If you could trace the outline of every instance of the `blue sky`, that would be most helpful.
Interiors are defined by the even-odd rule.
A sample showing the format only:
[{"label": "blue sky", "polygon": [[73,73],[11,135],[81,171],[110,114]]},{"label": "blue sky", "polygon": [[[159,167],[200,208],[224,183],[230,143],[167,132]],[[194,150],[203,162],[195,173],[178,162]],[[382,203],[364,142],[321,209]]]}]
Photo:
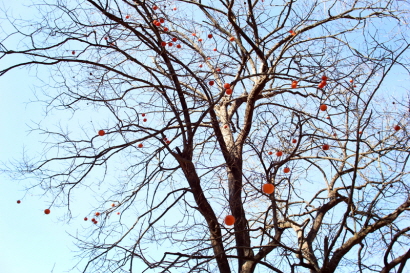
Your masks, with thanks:
[{"label": "blue sky", "polygon": [[[83,222],[82,217],[91,215],[81,213],[81,205],[88,206],[82,202],[76,204],[74,208],[74,219],[68,226],[64,217],[65,209],[52,207],[50,216],[43,213],[44,209],[49,207],[46,197],[41,198],[41,192],[37,190],[29,194],[24,191],[30,181],[16,181],[5,175],[1,175],[0,196],[7,208],[0,211],[0,217],[0,269],[0,273],[42,273],[53,272],[57,273],[67,271],[73,267],[77,261],[74,257],[76,248],[73,243],[73,239],[65,231],[73,232],[84,227],[89,227],[93,224]],[[1,143],[0,162],[8,162],[22,157],[23,148],[32,151],[37,147],[40,137],[35,134],[29,134],[27,125],[34,120],[38,121],[42,119],[43,110],[41,105],[32,103],[26,104],[31,100],[35,100],[33,93],[32,86],[37,83],[34,70],[21,69],[11,72],[0,78],[0,107],[1,111],[0,120],[3,130],[0,136]],[[21,7],[17,1],[9,1],[0,5],[13,5],[14,13],[26,17],[31,16],[31,10]],[[16,200],[21,200],[22,204],[17,204]],[[2,63],[0,67],[7,64]]]},{"label": "blue sky", "polygon": [[[19,181],[11,178],[7,175],[0,175],[0,197],[6,207],[0,211],[0,272],[5,273],[40,273],[55,272],[65,272],[74,265],[73,254],[70,249],[75,249],[72,238],[67,234],[65,222],[60,219],[63,209],[53,208],[50,215],[45,215],[43,211],[48,207],[45,199],[41,199],[38,190],[26,195],[25,188],[27,181]],[[33,120],[39,120],[42,115],[42,109],[40,105],[26,102],[35,99],[32,87],[36,82],[34,71],[29,72],[25,69],[19,69],[0,77],[0,124],[3,129],[0,135],[0,162],[10,162],[21,157],[24,149],[31,150],[38,145],[39,138],[34,134],[29,134],[27,125]],[[21,6],[20,1],[4,1],[0,6],[12,6],[14,13],[23,16],[30,16],[30,10]],[[8,65],[2,59],[0,66]],[[21,204],[17,204],[16,200],[21,200]]]},{"label": "blue sky", "polygon": [[[69,268],[71,263],[70,258],[72,254],[69,249],[72,241],[66,233],[64,223],[57,219],[61,215],[57,209],[52,209],[51,215],[46,215],[42,212],[49,206],[38,196],[25,193],[26,182],[11,179],[6,175],[1,175],[0,196],[6,206],[0,213],[0,263],[1,272],[8,273],[39,273],[50,272],[55,265],[55,272],[62,272]],[[21,157],[24,146],[28,149],[38,146],[38,138],[33,134],[28,134],[27,124],[33,119],[40,116],[41,112],[39,105],[31,104],[25,104],[33,95],[30,86],[35,80],[27,74],[27,70],[16,70],[0,78],[0,107],[1,111],[0,122],[3,131],[0,137],[2,145],[0,155],[1,162],[8,162]],[[16,200],[22,200],[21,204],[17,204]]]}]

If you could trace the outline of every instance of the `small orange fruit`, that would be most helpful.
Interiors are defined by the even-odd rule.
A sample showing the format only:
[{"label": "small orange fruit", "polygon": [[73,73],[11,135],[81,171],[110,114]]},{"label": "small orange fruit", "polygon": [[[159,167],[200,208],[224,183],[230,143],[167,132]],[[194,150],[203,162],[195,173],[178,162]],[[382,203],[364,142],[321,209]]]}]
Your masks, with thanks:
[{"label": "small orange fruit", "polygon": [[273,184],[267,183],[268,184],[264,184],[262,188],[263,192],[267,194],[271,194],[273,193],[275,188]]},{"label": "small orange fruit", "polygon": [[227,215],[225,218],[225,224],[229,226],[230,226],[234,225],[235,221],[235,217],[231,215]]},{"label": "small orange fruit", "polygon": [[323,82],[319,83],[318,88],[322,89],[323,88],[326,86],[326,81],[321,81]]},{"label": "small orange fruit", "polygon": [[289,167],[285,167],[284,169],[284,173],[289,173],[290,172],[290,168]]},{"label": "small orange fruit", "polygon": [[323,104],[321,105],[320,106],[320,110],[322,111],[326,111],[327,109],[327,105]]}]

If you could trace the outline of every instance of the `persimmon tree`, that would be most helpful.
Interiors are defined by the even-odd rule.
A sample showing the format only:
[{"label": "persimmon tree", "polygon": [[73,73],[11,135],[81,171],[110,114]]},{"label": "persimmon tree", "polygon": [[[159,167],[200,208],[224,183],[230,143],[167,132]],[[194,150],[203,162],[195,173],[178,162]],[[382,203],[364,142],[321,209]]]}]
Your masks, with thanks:
[{"label": "persimmon tree", "polygon": [[70,207],[77,192],[99,191],[98,197],[89,196],[94,207],[86,213],[96,219],[76,234],[84,263],[77,267],[83,272],[402,272],[409,257],[409,138],[407,126],[409,108],[405,90],[394,97],[385,91],[400,90],[394,75],[401,73],[408,78],[408,3],[404,1],[372,0],[206,1],[156,1],[99,0],[67,1],[46,1],[37,7],[38,22],[12,19],[15,31],[2,37],[0,52],[2,59],[23,56],[27,60],[2,69],[0,76],[15,68],[45,66],[50,69],[50,80],[44,81],[42,100],[47,103],[48,117],[69,112],[77,123],[61,130],[38,127],[32,129],[48,136],[41,156],[16,166],[21,175],[36,176],[39,185],[50,197],[50,218],[54,206],[66,206],[70,221],[84,221]]}]

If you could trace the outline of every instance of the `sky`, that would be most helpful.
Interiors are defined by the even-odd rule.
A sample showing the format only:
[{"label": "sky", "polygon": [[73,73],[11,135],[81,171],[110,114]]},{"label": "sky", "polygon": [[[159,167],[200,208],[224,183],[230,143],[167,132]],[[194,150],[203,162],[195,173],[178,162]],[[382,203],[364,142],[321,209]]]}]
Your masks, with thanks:
[{"label": "sky", "polygon": [[[43,210],[49,207],[45,199],[36,195],[41,192],[33,192],[33,195],[25,193],[26,181],[20,181],[11,178],[4,173],[0,177],[0,197],[5,205],[5,209],[0,210],[0,273],[35,273],[64,272],[70,269],[75,263],[71,249],[75,249],[72,238],[66,233],[67,225],[61,218],[63,214],[63,209],[53,208],[50,215],[45,215]],[[29,124],[34,120],[41,120],[43,111],[40,105],[28,102],[35,99],[33,92],[33,86],[36,82],[35,72],[25,69],[20,69],[8,73],[0,78],[0,124],[3,129],[0,135],[0,163],[10,163],[22,157],[24,149],[29,150],[38,146],[39,137],[34,134],[29,134]],[[0,7],[4,8],[6,4],[13,9],[14,13],[23,16],[30,16],[30,9],[21,6],[21,1],[1,1]],[[0,67],[6,66],[8,62],[1,59]],[[76,229],[75,224],[70,228],[71,232]],[[21,204],[17,204],[17,200],[21,200]]]},{"label": "sky", "polygon": [[[92,218],[93,209],[92,199],[96,199],[85,191],[76,192],[75,200],[69,203],[74,216],[69,223],[66,216],[67,209],[63,207],[50,206],[50,196],[43,196],[41,189],[35,189],[27,193],[26,188],[35,183],[35,179],[19,180],[11,173],[0,173],[0,198],[6,205],[6,209],[0,211],[0,273],[44,273],[81,272],[83,263],[71,272],[80,260],[74,256],[79,253],[74,239],[70,234],[82,236],[99,227],[89,221],[85,222],[84,217]],[[41,121],[43,125],[54,125],[61,119],[68,124],[75,124],[76,120],[69,120],[64,116],[49,116],[44,119],[44,105],[36,101],[35,92],[41,91],[41,84],[36,75],[48,75],[47,68],[39,67],[35,69],[19,69],[13,70],[0,77],[0,124],[4,129],[0,136],[0,159],[1,169],[14,164],[23,158],[24,151],[31,155],[42,152],[40,143],[45,137],[29,131],[30,127],[36,122]],[[0,10],[8,9],[15,16],[28,19],[33,15],[32,9],[22,5],[20,1],[5,1],[0,3]],[[11,60],[7,58],[0,60],[0,69],[16,63],[16,59]],[[1,23],[0,27],[10,33],[10,26]],[[90,113],[86,116],[91,120],[95,117],[95,113]],[[48,207],[52,211],[48,216],[44,212]],[[94,189],[94,193],[98,194],[98,190]],[[111,220],[115,221],[115,213]],[[120,215],[126,217],[126,212]],[[94,132],[88,132],[91,136]],[[0,40],[4,39],[0,35]],[[19,44],[16,39],[15,44]],[[16,202],[20,200],[20,205]]]},{"label": "sky", "polygon": [[[65,232],[64,225],[57,218],[59,214],[55,211],[49,215],[42,213],[47,206],[45,201],[34,195],[25,195],[25,183],[11,178],[6,175],[1,175],[0,196],[7,208],[0,211],[0,261],[1,272],[10,273],[23,273],[27,272],[36,273],[51,272],[55,265],[55,272],[62,272],[68,265],[69,259],[60,259],[72,255],[69,250],[71,239]],[[0,78],[0,125],[4,129],[0,137],[1,143],[0,162],[10,162],[21,157],[24,147],[28,148],[38,146],[38,139],[33,134],[29,134],[27,124],[42,112],[38,105],[26,104],[30,98],[34,99],[30,85],[35,81],[24,69],[10,73]],[[17,200],[21,200],[21,204],[17,204]],[[55,261],[59,261],[56,265]]]},{"label": "sky", "polygon": [[[52,272],[57,273],[69,271],[77,262],[74,256],[76,248],[74,244],[74,240],[67,232],[75,233],[75,232],[92,223],[85,223],[82,219],[85,215],[75,213],[73,221],[68,225],[64,217],[65,209],[52,207],[50,215],[45,215],[43,211],[49,207],[47,198],[41,196],[41,191],[34,191],[33,195],[26,194],[25,187],[31,181],[20,181],[11,178],[6,174],[1,174],[0,179],[0,197],[5,205],[6,210],[0,210],[0,273],[45,273]],[[37,147],[41,137],[29,133],[29,125],[34,120],[42,120],[43,114],[43,109],[41,105],[29,102],[36,99],[33,93],[33,85],[38,84],[34,70],[20,69],[8,73],[0,78],[0,124],[3,129],[0,135],[0,162],[9,163],[21,158],[24,150],[31,151]],[[22,6],[18,1],[4,1],[0,6],[8,5],[12,8],[15,14],[19,14],[24,17],[28,17],[32,14],[30,9]],[[82,203],[77,203],[74,211],[79,212]],[[0,68],[8,65],[2,60],[0,64]],[[17,200],[21,200],[21,204],[17,204]]]}]

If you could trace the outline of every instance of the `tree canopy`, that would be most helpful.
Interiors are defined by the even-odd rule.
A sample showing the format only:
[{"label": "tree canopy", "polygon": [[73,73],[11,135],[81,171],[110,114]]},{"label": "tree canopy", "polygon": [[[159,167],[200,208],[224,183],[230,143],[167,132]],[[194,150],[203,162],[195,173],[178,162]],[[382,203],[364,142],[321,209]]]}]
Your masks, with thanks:
[{"label": "tree canopy", "polygon": [[288,0],[204,1],[50,0],[35,6],[38,20],[34,22],[8,17],[15,29],[0,40],[0,59],[22,56],[26,59],[0,70],[0,76],[15,68],[47,66],[50,76],[39,75],[44,84],[38,99],[46,103],[47,117],[70,113],[55,130],[40,125],[31,129],[46,136],[42,155],[23,160],[14,169],[23,176],[36,177],[38,184],[50,198],[50,207],[44,213],[53,215],[53,206],[66,206],[69,221],[84,221],[70,209],[77,193],[89,193],[93,208],[84,213],[88,224],[75,235],[85,264],[79,263],[80,272],[323,272],[404,272],[406,262],[410,257],[409,222],[410,190],[408,160],[410,148],[407,126],[409,115],[408,87],[401,87],[397,79],[409,77],[408,1],[368,0]]}]

